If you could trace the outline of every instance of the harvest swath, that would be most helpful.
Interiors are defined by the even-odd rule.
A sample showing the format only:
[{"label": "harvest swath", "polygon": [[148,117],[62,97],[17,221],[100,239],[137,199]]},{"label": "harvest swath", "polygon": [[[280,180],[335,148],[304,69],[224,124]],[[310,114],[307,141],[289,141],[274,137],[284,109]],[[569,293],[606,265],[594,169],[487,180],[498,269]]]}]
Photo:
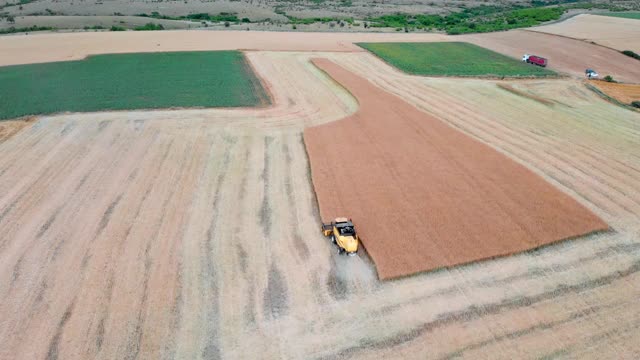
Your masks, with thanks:
[{"label": "harvest swath", "polygon": [[84,112],[106,110],[145,109],[179,107],[224,107],[255,106],[268,101],[258,80],[253,74],[241,53],[236,51],[216,52],[178,52],[174,53],[99,55],[78,61],[0,67],[0,98],[7,106],[0,107],[0,119],[15,118],[28,115],[64,112]]},{"label": "harvest swath", "polygon": [[[404,74],[359,47],[353,42],[428,41],[481,41],[518,61],[525,39],[534,39],[530,47],[551,36],[523,31],[452,38],[437,34],[340,34],[186,31],[32,35],[0,38],[0,65],[83,59],[88,54],[156,51],[255,49],[243,53],[270,95],[269,107],[100,112],[40,116],[0,145],[0,359],[237,359],[524,358],[637,358],[640,353],[640,160],[640,114],[605,102],[574,78],[497,81],[485,79],[427,78]],[[354,96],[311,62],[322,57],[367,80],[367,85],[391,94],[531,170],[604,220],[612,230],[549,245],[537,250],[381,282],[365,250],[350,258],[338,256],[336,248],[320,233],[320,219],[302,132],[307,128],[342,120],[361,110]],[[615,79],[638,79],[637,60],[616,58],[617,51],[554,35],[551,46],[529,51],[551,58],[549,68],[571,74],[576,62],[569,53],[596,57]],[[352,174],[346,169],[344,174],[368,181],[367,174]],[[366,131],[357,135],[367,141]]]},{"label": "harvest swath", "polygon": [[528,65],[517,60],[472,44],[460,42],[439,42],[435,43],[360,43],[359,45],[375,54],[387,62],[410,74],[430,76],[485,76],[504,77],[551,76],[555,75],[552,71]]}]

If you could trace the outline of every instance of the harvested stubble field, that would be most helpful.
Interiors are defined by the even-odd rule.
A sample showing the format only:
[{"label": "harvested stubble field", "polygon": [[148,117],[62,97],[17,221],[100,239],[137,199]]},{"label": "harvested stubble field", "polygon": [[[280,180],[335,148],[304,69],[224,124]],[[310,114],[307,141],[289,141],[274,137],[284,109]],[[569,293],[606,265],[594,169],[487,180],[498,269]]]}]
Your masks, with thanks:
[{"label": "harvested stubble field", "polygon": [[533,66],[473,44],[461,42],[434,42],[430,43],[363,43],[357,44],[370,51],[392,65],[410,74],[429,76],[482,76],[505,77],[533,77],[554,76],[556,73],[540,67]]},{"label": "harvested stubble field", "polygon": [[631,50],[640,54],[640,24],[638,20],[606,16],[601,16],[582,14],[558,23],[544,26],[534,27],[529,30],[534,31],[559,35],[595,43],[621,51],[626,50]]},{"label": "harvested stubble field", "polygon": [[355,220],[365,247],[373,259],[380,279],[394,278],[434,269],[519,252],[561,240],[609,228],[605,223],[580,204],[525,168],[502,154],[379,88],[330,61],[318,59],[313,62],[354,95],[360,106],[358,112],[346,119],[306,129],[304,135],[311,166],[313,182],[324,222],[347,214]]},{"label": "harvested stubble field", "polygon": [[0,65],[10,65],[56,61],[80,60],[89,55],[108,53],[125,53],[179,51],[229,50],[300,51],[365,52],[354,43],[372,42],[427,42],[454,41],[470,42],[519,60],[524,53],[533,53],[548,57],[550,61],[548,68],[556,72],[584,78],[584,68],[595,68],[602,74],[608,74],[623,82],[640,83],[640,69],[636,60],[609,49],[577,40],[528,31],[516,30],[507,32],[456,36],[414,33],[406,34],[340,33],[307,33],[244,31],[179,31],[113,32],[52,34],[5,36],[0,36]]},{"label": "harvested stubble field", "polygon": [[243,54],[237,51],[217,51],[213,52],[178,52],[98,55],[82,60],[0,67],[0,119],[18,118],[26,115],[47,114],[62,112],[85,112],[107,110],[149,109],[179,107],[246,107],[267,104],[268,99],[262,87],[245,60]]},{"label": "harvested stubble field", "polygon": [[[194,110],[77,114],[42,118],[0,145],[0,176],[0,359],[223,358],[347,358],[358,359],[401,358],[513,358],[550,356],[569,358],[637,358],[640,354],[640,192],[640,122],[637,114],[606,103],[575,81],[540,80],[510,83],[521,92],[556,101],[552,107],[504,90],[491,81],[419,78],[400,73],[369,54],[250,52],[247,57],[272,94],[273,107],[260,109]],[[356,102],[347,92],[308,62],[311,57],[328,58],[522,163],[588,207],[613,227],[611,231],[521,254],[381,283],[364,253],[354,258],[336,257],[335,250],[321,234],[301,134],[303,128],[343,118],[356,111]],[[86,47],[66,41],[55,53],[39,52],[23,43],[24,62],[41,62],[52,56],[82,57]],[[164,50],[183,50],[186,42],[163,43]],[[221,47],[226,39],[208,40],[206,47]],[[291,46],[309,47],[292,34]],[[266,49],[284,38],[274,34]],[[327,44],[325,36],[318,36],[319,47]],[[341,50],[352,44],[334,45]],[[33,46],[42,44],[36,35]]]}]

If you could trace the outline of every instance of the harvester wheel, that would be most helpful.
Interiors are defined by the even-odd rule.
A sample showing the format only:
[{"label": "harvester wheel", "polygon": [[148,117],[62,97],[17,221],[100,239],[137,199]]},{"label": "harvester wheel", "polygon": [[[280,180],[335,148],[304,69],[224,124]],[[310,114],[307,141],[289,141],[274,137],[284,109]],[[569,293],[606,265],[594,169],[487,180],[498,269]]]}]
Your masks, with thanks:
[{"label": "harvester wheel", "polygon": [[336,244],[336,239],[334,235],[331,235],[331,242],[334,244]]}]

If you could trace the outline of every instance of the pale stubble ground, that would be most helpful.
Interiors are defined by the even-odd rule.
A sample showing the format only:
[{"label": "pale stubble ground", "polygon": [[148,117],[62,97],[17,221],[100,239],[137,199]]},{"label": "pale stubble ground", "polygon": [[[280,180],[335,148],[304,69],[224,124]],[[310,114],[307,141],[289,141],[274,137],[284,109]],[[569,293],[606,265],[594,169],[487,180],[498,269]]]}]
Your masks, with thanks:
[{"label": "pale stubble ground", "polygon": [[[445,357],[498,358],[557,356],[573,358],[633,358],[639,356],[640,296],[640,171],[638,114],[603,102],[573,80],[522,81],[514,87],[559,102],[551,107],[500,89],[491,81],[419,78],[400,74],[369,54],[250,52],[247,56],[260,76],[269,84],[275,106],[262,109],[189,110],[58,115],[43,118],[0,145],[0,272],[0,341],[0,358],[338,358],[441,358]],[[303,127],[343,118],[358,108],[351,96],[307,62],[314,55],[329,58],[526,165],[592,209],[613,227],[613,231],[547,247],[542,250],[381,283],[365,254],[355,258],[338,257],[328,240],[322,237],[301,131]]]}]

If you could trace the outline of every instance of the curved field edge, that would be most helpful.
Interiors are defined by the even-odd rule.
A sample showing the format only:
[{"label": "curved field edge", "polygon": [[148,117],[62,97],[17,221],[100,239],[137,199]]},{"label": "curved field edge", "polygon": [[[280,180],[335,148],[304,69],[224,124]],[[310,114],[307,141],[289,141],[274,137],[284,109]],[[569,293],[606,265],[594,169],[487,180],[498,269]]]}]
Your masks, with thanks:
[{"label": "curved field edge", "polygon": [[126,110],[201,107],[248,107],[263,106],[271,102],[267,93],[242,52],[237,51],[183,52],[115,54],[94,55],[78,61],[69,61],[0,67],[0,97],[6,106],[0,107],[0,119],[8,119],[31,115],[40,115],[64,112],[91,112],[107,110]]},{"label": "curved field edge", "polygon": [[363,48],[389,64],[409,74],[427,76],[485,77],[501,77],[517,78],[540,77],[553,77],[557,76],[554,72],[546,69],[528,64],[474,44],[463,42],[440,42],[418,43],[404,42],[406,43],[356,43]]}]

